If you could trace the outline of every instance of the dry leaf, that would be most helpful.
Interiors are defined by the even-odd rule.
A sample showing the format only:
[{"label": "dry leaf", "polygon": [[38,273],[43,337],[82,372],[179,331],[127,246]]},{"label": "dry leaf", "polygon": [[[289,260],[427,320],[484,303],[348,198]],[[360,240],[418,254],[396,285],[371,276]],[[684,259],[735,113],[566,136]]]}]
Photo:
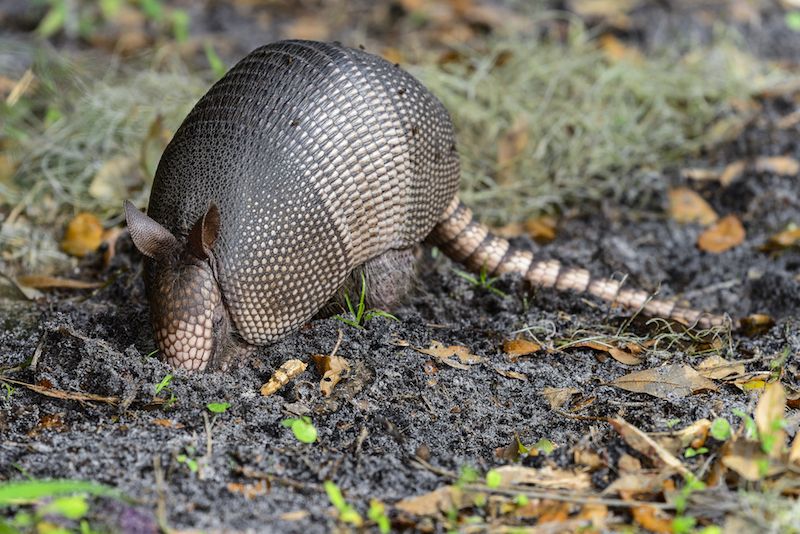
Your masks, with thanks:
[{"label": "dry leaf", "polygon": [[524,152],[529,140],[528,126],[527,122],[523,117],[519,116],[508,130],[501,136],[497,142],[497,182],[501,184],[507,183],[513,174],[512,169],[512,165],[517,158]]},{"label": "dry leaf", "polygon": [[561,469],[545,466],[537,469],[518,465],[507,465],[494,469],[501,476],[501,486],[520,485],[531,485],[548,489],[560,489],[573,491],[588,490],[592,486],[590,474],[581,471]]},{"label": "dry leaf", "polygon": [[137,164],[136,160],[130,157],[120,155],[104,162],[95,174],[88,189],[89,194],[94,198],[111,203],[116,203],[120,202],[127,197],[127,187],[125,181],[125,176],[131,174],[135,169]]},{"label": "dry leaf", "polygon": [[698,239],[698,246],[701,250],[712,253],[722,253],[743,243],[745,238],[745,230],[738,218],[731,214],[722,219],[702,233]]},{"label": "dry leaf", "polygon": [[276,392],[294,378],[306,370],[308,364],[298,359],[291,359],[286,361],[277,369],[266,383],[260,389],[261,396],[270,396]]},{"label": "dry leaf", "polygon": [[436,515],[441,512],[449,511],[456,503],[459,500],[455,490],[450,486],[443,486],[431,492],[421,495],[400,500],[394,505],[395,509],[411,514],[419,516],[429,516]]},{"label": "dry leaf", "polygon": [[745,479],[751,481],[760,481],[763,477],[781,471],[772,465],[764,472],[764,466],[769,465],[767,457],[760,448],[760,444],[756,442],[739,439],[732,443],[724,453],[721,461],[724,466],[732,470]]},{"label": "dry leaf", "polygon": [[311,355],[317,367],[318,372],[323,375],[320,384],[320,390],[323,395],[327,397],[331,394],[333,389],[350,370],[350,364],[346,359],[336,355],[320,355]]},{"label": "dry leaf", "polygon": [[542,395],[546,398],[552,410],[558,410],[568,402],[575,395],[580,393],[580,390],[575,388],[553,388],[549,387],[542,390]]},{"label": "dry leaf", "polygon": [[720,174],[716,171],[712,169],[696,168],[687,168],[681,170],[681,176],[684,178],[700,182],[707,181],[715,181],[719,179]]},{"label": "dry leaf", "polygon": [[551,216],[544,215],[539,217],[528,219],[524,224],[525,232],[535,241],[540,244],[545,244],[554,240],[556,236],[557,226],[557,220]]},{"label": "dry leaf", "polygon": [[185,425],[181,423],[176,423],[170,419],[160,418],[156,418],[152,420],[153,424],[167,428],[181,429],[185,427]]},{"label": "dry leaf", "polygon": [[785,176],[792,176],[797,175],[800,170],[800,162],[793,158],[786,156],[778,156],[770,157],[764,156],[756,159],[754,167],[757,172],[768,172]]},{"label": "dry leaf", "polygon": [[607,25],[614,28],[625,29],[630,28],[630,21],[628,14],[636,4],[636,0],[569,0],[568,5],[569,9],[575,12],[584,20],[590,19],[603,21]]},{"label": "dry leaf", "polygon": [[534,353],[539,351],[543,348],[539,344],[523,339],[506,340],[503,345],[503,351],[507,354],[514,356],[522,356]]},{"label": "dry leaf", "polygon": [[621,418],[617,417],[608,421],[626,442],[630,446],[656,463],[665,465],[686,476],[692,473],[672,454],[659,444],[652,438],[642,431]]},{"label": "dry leaf", "polygon": [[495,368],[494,370],[499,374],[505,377],[519,380],[524,381],[528,381],[528,377],[525,374],[513,371]]},{"label": "dry leaf", "polygon": [[608,353],[617,361],[623,364],[632,366],[641,364],[644,359],[632,353],[616,347],[612,347],[608,349]]},{"label": "dry leaf", "polygon": [[774,319],[768,315],[764,314],[752,314],[740,320],[740,328],[745,335],[752,337],[766,333],[775,325]]},{"label": "dry leaf", "polygon": [[228,491],[232,493],[237,493],[243,495],[247,500],[251,500],[257,497],[269,493],[269,485],[266,480],[262,480],[248,484],[229,482],[227,486]]},{"label": "dry leaf", "polygon": [[739,177],[744,172],[745,166],[745,162],[740,160],[731,163],[727,165],[719,177],[720,184],[726,187]]},{"label": "dry leaf", "polygon": [[581,447],[576,447],[573,452],[573,460],[575,464],[582,465],[594,470],[604,467],[607,465],[601,456],[595,451]]},{"label": "dry leaf", "polygon": [[773,447],[768,453],[771,458],[779,458],[782,454],[783,448],[786,442],[786,432],[783,428],[784,414],[786,406],[786,395],[783,386],[778,382],[774,382],[767,385],[759,400],[755,410],[754,417],[760,436],[773,438]]},{"label": "dry leaf", "polygon": [[92,282],[41,275],[21,275],[16,280],[19,285],[26,287],[38,289],[91,289],[98,288],[103,286],[103,282]]},{"label": "dry leaf", "polygon": [[642,470],[642,466],[640,460],[626,453],[623,453],[620,457],[617,463],[618,468],[621,472],[636,473]]},{"label": "dry leaf", "polygon": [[707,225],[712,223],[717,220],[718,216],[711,206],[696,192],[686,187],[679,187],[669,190],[670,215],[674,220],[680,223],[699,223],[703,225]]},{"label": "dry leaf", "polygon": [[791,247],[800,246],[800,227],[793,227],[771,236],[765,244],[760,247],[761,251],[770,252],[784,250]]},{"label": "dry leaf", "polygon": [[800,432],[795,435],[795,436],[792,442],[789,454],[789,461],[797,465],[800,465]]},{"label": "dry leaf", "polygon": [[616,62],[624,60],[634,63],[640,63],[643,58],[642,53],[636,48],[623,42],[612,34],[607,33],[600,36],[599,41],[599,45],[605,56],[611,61]]},{"label": "dry leaf", "polygon": [[296,510],[281,514],[278,518],[284,521],[291,521],[289,522],[299,521],[303,520],[310,516],[310,512],[307,510]]},{"label": "dry leaf", "polygon": [[631,508],[631,513],[635,522],[649,532],[653,532],[659,534],[671,534],[674,532],[672,524],[672,517],[663,511],[653,507],[644,505]]},{"label": "dry leaf", "polygon": [[723,380],[733,375],[743,375],[745,372],[745,364],[735,361],[731,362],[717,355],[712,355],[703,360],[697,367],[698,373],[707,378],[714,379]]},{"label": "dry leaf", "polygon": [[82,212],[70,221],[67,227],[64,238],[61,244],[63,250],[72,256],[82,257],[96,250],[102,242],[103,235],[104,231],[102,225],[96,216],[90,213]]},{"label": "dry leaf", "polygon": [[[471,354],[468,348],[461,346],[450,346],[446,347],[440,342],[433,340],[429,348],[422,348],[414,347],[417,351],[431,356],[435,358],[440,362],[452,367],[463,370],[469,369],[468,365],[475,365],[483,362],[483,358],[477,355]],[[458,362],[450,359],[451,356],[457,356]]]},{"label": "dry leaf", "polygon": [[617,494],[631,496],[642,494],[660,493],[664,480],[673,474],[671,470],[666,470],[655,473],[649,472],[627,473],[623,474],[603,490],[601,494],[608,495]]},{"label": "dry leaf", "polygon": [[674,455],[678,455],[685,449],[690,446],[696,449],[700,447],[705,443],[711,424],[710,420],[703,418],[680,430],[665,432],[650,433],[649,435],[666,450]]},{"label": "dry leaf", "polygon": [[708,390],[717,391],[717,385],[702,376],[689,366],[680,364],[669,365],[630,373],[614,380],[610,384],[625,390],[640,393],[645,393],[663,399],[678,399],[700,391]]}]

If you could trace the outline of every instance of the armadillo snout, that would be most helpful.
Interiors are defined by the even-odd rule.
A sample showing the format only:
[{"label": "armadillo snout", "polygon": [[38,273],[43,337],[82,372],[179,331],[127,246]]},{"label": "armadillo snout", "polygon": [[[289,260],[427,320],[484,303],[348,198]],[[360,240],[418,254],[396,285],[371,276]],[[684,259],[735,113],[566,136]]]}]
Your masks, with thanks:
[{"label": "armadillo snout", "polygon": [[157,343],[166,362],[173,366],[198,371],[205,370],[214,357],[216,348],[215,317],[223,306],[220,291],[211,271],[207,264],[190,264],[182,267],[178,272],[170,271],[157,274],[153,289],[150,293],[150,303],[154,330]]}]

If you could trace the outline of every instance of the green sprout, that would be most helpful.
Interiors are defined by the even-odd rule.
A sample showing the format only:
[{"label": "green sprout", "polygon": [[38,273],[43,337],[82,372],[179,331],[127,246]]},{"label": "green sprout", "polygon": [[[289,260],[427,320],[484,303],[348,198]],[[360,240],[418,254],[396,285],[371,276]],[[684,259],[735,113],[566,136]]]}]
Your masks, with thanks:
[{"label": "green sprout", "polygon": [[339,520],[344,523],[348,523],[358,527],[362,526],[363,520],[356,510],[352,506],[346,502],[340,489],[334,482],[329,480],[324,482],[324,487],[329,499],[331,503],[336,509],[339,515]]},{"label": "green sprout", "polygon": [[376,499],[372,499],[370,502],[370,506],[367,513],[367,517],[377,525],[378,529],[381,534],[388,534],[391,530],[391,526],[389,518],[386,513],[385,505],[380,501]]},{"label": "green sprout", "polygon": [[301,442],[309,444],[313,443],[317,440],[318,434],[316,427],[314,426],[309,417],[304,416],[299,418],[289,418],[285,419],[280,423],[284,426],[291,429],[296,439]]},{"label": "green sprout", "polygon": [[354,306],[348,293],[343,293],[348,314],[353,318],[348,318],[341,315],[334,316],[334,318],[346,324],[355,328],[362,329],[364,324],[375,317],[381,317],[392,320],[399,320],[393,315],[380,309],[366,309],[366,299],[367,291],[365,274],[361,273],[361,287],[357,306]]},{"label": "green sprout", "polygon": [[486,268],[484,266],[481,270],[478,276],[457,269],[453,269],[454,273],[474,286],[484,290],[487,290],[502,298],[509,297],[506,293],[495,287],[494,284],[498,279],[498,277],[490,277]]},{"label": "green sprout", "polygon": [[725,441],[731,437],[732,433],[730,423],[726,419],[718,417],[719,418],[715,418],[710,427],[710,433],[712,437],[718,441]]},{"label": "green sprout", "polygon": [[191,446],[186,446],[186,453],[181,453],[176,456],[176,460],[180,463],[185,465],[192,473],[197,473],[199,470],[199,462],[195,459],[196,449]]},{"label": "green sprout", "polygon": [[230,407],[230,403],[224,402],[212,402],[206,404],[206,408],[211,412],[215,414],[221,414],[226,412]]},{"label": "green sprout", "polygon": [[170,407],[177,402],[177,398],[172,389],[171,385],[173,378],[173,374],[167,373],[169,374],[165,375],[159,383],[155,385],[154,389],[154,393],[157,398],[161,392],[170,394],[165,403],[165,409]]}]

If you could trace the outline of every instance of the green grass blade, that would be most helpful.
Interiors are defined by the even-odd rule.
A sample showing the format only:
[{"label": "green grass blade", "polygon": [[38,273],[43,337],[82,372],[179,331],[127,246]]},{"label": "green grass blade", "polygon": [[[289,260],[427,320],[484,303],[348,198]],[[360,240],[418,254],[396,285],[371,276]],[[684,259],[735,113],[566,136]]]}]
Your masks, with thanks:
[{"label": "green grass blade", "polygon": [[28,481],[11,482],[0,484],[0,507],[35,502],[43,498],[76,493],[84,493],[94,495],[121,498],[122,494],[116,489],[109,486],[87,481],[61,480],[30,480]]}]

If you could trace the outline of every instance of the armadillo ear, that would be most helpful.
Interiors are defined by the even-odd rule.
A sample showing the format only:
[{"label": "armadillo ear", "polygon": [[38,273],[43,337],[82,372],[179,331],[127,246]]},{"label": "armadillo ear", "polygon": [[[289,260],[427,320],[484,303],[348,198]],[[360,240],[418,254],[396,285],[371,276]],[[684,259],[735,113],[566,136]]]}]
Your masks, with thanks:
[{"label": "armadillo ear", "polygon": [[126,200],[124,204],[124,209],[128,228],[132,239],[137,249],[144,255],[154,259],[168,252],[177,246],[177,240],[170,232],[157,222],[137,209],[130,201]]},{"label": "armadillo ear", "polygon": [[199,218],[190,231],[188,238],[188,242],[189,250],[197,257],[201,259],[207,259],[210,255],[219,233],[220,223],[219,211],[215,203],[211,202],[207,211],[203,216]]}]

